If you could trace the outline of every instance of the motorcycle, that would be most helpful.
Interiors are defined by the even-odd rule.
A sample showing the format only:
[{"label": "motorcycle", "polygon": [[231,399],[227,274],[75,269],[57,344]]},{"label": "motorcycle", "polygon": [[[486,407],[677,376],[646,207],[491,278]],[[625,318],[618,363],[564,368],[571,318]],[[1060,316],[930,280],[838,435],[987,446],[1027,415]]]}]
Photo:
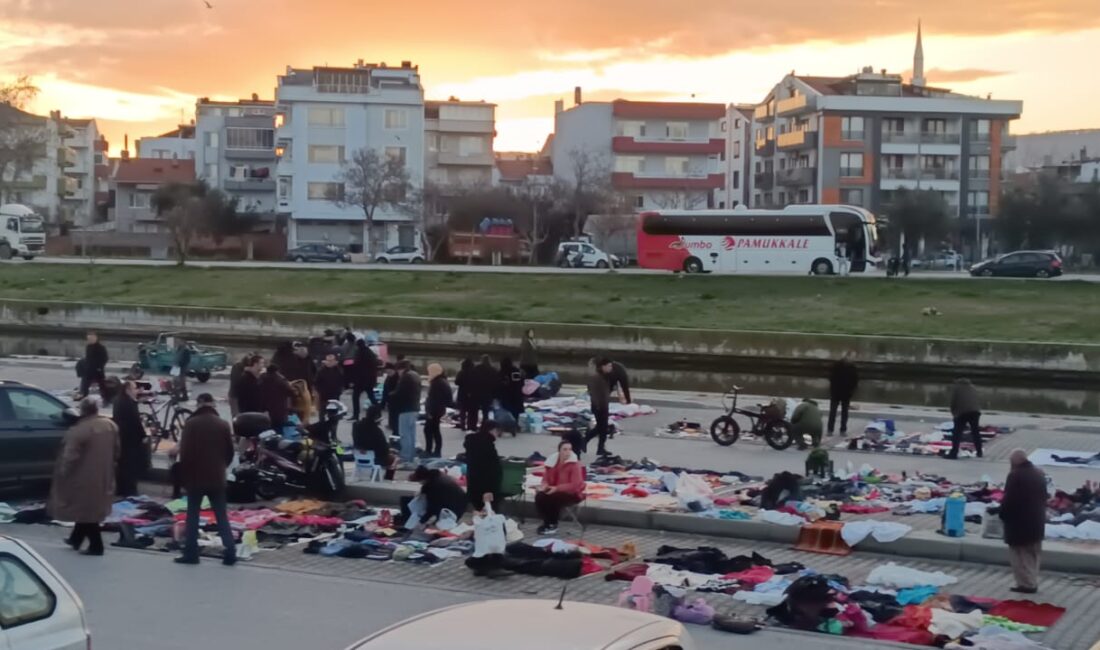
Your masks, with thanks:
[{"label": "motorcycle", "polygon": [[257,414],[240,414],[234,422],[235,431],[249,442],[241,457],[240,473],[251,476],[256,482],[256,493],[261,499],[269,500],[288,493],[312,492],[325,497],[331,497],[341,493],[347,484],[342,462],[340,446],[335,434],[338,423],[346,414],[346,409],[338,403],[339,409],[334,408],[330,402],[321,421],[301,429],[301,439],[288,439],[270,428],[269,420],[266,430],[257,433]]},{"label": "motorcycle", "polygon": [[747,417],[752,424],[751,433],[764,439],[768,445],[777,450],[784,450],[790,447],[795,441],[790,424],[783,416],[769,413],[768,405],[760,405],[759,410],[755,411],[737,407],[737,400],[741,387],[734,386],[724,395],[723,403],[726,407],[727,413],[715,419],[711,424],[710,431],[712,439],[721,446],[730,446],[738,440],[742,429],[733,416],[740,415]]}]

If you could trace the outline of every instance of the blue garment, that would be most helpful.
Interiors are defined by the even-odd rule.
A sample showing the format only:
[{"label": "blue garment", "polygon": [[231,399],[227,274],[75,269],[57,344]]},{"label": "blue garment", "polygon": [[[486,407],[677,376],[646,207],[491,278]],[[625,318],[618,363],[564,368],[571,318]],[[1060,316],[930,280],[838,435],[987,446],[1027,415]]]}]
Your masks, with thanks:
[{"label": "blue garment", "polygon": [[417,429],[418,413],[414,411],[399,414],[398,419],[398,430],[400,438],[400,457],[403,462],[411,463],[415,460],[416,454],[416,449],[415,445]]},{"label": "blue garment", "polygon": [[924,602],[938,593],[938,588],[933,586],[918,586],[899,590],[896,597],[897,601],[900,605],[917,605]]},{"label": "blue garment", "polygon": [[212,510],[215,515],[218,530],[224,549],[223,559],[236,559],[236,548],[232,530],[227,514],[227,504],[225,492],[205,492],[192,490],[188,495],[188,503],[185,528],[185,541],[182,556],[188,559],[198,559],[199,555],[198,544],[199,520],[204,497],[208,498]]}]

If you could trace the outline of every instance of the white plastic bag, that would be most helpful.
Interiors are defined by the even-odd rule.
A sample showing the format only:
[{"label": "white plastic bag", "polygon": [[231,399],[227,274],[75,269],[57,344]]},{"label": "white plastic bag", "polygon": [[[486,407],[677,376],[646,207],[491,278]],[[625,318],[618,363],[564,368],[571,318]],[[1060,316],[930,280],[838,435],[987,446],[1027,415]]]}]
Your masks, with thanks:
[{"label": "white plastic bag", "polygon": [[410,513],[409,519],[405,522],[405,528],[410,530],[419,526],[423,517],[426,512],[426,498],[421,494],[419,494],[409,502],[407,507]]},{"label": "white plastic bag", "polygon": [[505,535],[507,543],[514,543],[520,541],[524,538],[524,534],[520,529],[517,523],[511,519],[506,519],[505,524]]},{"label": "white plastic bag", "polygon": [[474,530],[474,550],[472,557],[479,558],[495,554],[504,554],[506,545],[506,521],[504,516],[494,513],[490,503],[485,503],[485,516],[476,515],[473,520]]},{"label": "white plastic bag", "polygon": [[443,508],[435,524],[436,528],[443,531],[450,531],[458,525],[458,521],[456,515],[449,509]]},{"label": "white plastic bag", "polygon": [[174,365],[170,370],[170,376],[177,378],[181,375],[181,367]]}]

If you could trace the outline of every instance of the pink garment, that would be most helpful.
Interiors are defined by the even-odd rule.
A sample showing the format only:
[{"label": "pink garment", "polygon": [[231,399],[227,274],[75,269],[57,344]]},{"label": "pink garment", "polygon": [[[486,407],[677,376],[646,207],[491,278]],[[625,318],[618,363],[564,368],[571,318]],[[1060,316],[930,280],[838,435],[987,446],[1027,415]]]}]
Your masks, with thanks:
[{"label": "pink garment", "polygon": [[727,574],[722,577],[725,579],[736,580],[743,585],[748,586],[754,586],[768,581],[775,575],[773,568],[766,566],[756,566],[741,572]]}]

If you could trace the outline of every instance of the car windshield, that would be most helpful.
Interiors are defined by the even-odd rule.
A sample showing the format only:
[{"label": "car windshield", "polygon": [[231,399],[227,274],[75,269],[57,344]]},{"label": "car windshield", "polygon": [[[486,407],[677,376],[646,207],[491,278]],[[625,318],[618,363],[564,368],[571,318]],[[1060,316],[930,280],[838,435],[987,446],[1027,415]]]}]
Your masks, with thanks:
[{"label": "car windshield", "polygon": [[45,231],[43,220],[38,217],[20,217],[20,232],[25,233],[44,233]]}]

